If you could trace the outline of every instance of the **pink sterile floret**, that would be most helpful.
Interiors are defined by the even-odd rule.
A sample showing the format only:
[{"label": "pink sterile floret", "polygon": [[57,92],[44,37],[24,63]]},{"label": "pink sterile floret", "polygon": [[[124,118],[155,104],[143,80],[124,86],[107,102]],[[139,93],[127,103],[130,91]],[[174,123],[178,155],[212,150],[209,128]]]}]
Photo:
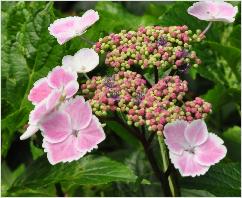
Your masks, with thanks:
[{"label": "pink sterile floret", "polygon": [[79,89],[79,85],[77,82],[77,75],[75,72],[71,72],[61,67],[57,66],[49,73],[47,77],[42,78],[35,83],[33,88],[30,91],[28,98],[35,106],[34,110],[30,113],[29,120],[29,126],[24,134],[19,139],[23,140],[28,138],[38,131],[39,127],[39,123],[43,117],[52,111],[59,103],[61,99],[68,98],[72,97]]},{"label": "pink sterile floret", "polygon": [[49,161],[53,165],[60,162],[69,162],[75,160],[77,160],[88,152],[97,147],[97,145],[105,139],[105,134],[101,125],[97,117],[92,114],[91,108],[87,102],[85,102],[84,97],[78,96],[73,99],[68,100],[60,106],[60,108],[47,116],[41,121],[40,127],[42,131],[43,138],[43,147],[45,152],[47,152],[47,157]]},{"label": "pink sterile floret", "polygon": [[188,12],[189,14],[194,16],[201,20],[210,21],[221,21],[230,23],[234,22],[235,18],[235,14],[236,15],[238,11],[238,7],[236,6],[234,7],[229,3],[221,1],[200,1],[202,2],[197,2],[192,5],[192,6],[188,8]]},{"label": "pink sterile floret", "polygon": [[72,97],[78,90],[79,86],[78,82],[77,81],[77,73],[75,72],[68,71],[68,70],[62,67],[57,66],[49,73],[47,77],[42,78],[39,80],[35,82],[34,86],[30,91],[28,98],[34,105],[36,105],[45,99],[49,100],[48,101],[47,104],[48,106],[52,106],[57,92],[62,96],[68,98]]},{"label": "pink sterile floret", "polygon": [[206,173],[211,165],[213,165],[218,162],[226,156],[227,150],[223,144],[223,140],[216,135],[212,133],[208,133],[207,127],[204,121],[199,119],[193,121],[189,124],[188,122],[182,120],[178,120],[172,123],[168,123],[164,128],[165,143],[168,146],[170,158],[176,169],[177,168],[182,176],[193,176],[191,177],[202,175]]},{"label": "pink sterile floret", "polygon": [[68,17],[55,20],[53,24],[50,25],[48,29],[49,29],[50,34],[54,36],[57,40],[59,44],[63,44],[73,38],[77,36],[81,35],[85,33],[87,28],[94,24],[98,19],[99,21],[99,17],[98,13],[93,10],[89,10],[85,12],[82,17],[75,16],[73,17]]}]

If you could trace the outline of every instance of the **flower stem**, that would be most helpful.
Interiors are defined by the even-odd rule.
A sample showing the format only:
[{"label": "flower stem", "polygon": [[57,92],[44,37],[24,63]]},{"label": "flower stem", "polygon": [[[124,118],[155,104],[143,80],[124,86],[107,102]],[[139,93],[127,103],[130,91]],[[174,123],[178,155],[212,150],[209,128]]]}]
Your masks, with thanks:
[{"label": "flower stem", "polygon": [[141,142],[144,149],[146,155],[152,168],[155,175],[160,182],[162,188],[165,196],[169,197],[172,195],[169,187],[169,183],[165,175],[166,174],[162,172],[159,167],[152,149],[150,146],[150,142],[147,141],[144,133],[140,133],[139,130],[131,126],[128,126],[115,112],[115,116],[114,119],[124,127],[134,136]]},{"label": "flower stem", "polygon": [[88,80],[90,80],[90,79],[86,73],[82,73],[84,77]]},{"label": "flower stem", "polygon": [[212,22],[211,20],[207,26],[199,36],[200,37],[204,36],[206,33],[210,28],[212,24]]},{"label": "flower stem", "polygon": [[63,191],[60,183],[55,183],[55,185],[56,193],[57,197],[64,197],[65,195]]},{"label": "flower stem", "polygon": [[158,70],[156,66],[154,66],[154,72],[155,84],[158,82],[159,78],[158,74]]},{"label": "flower stem", "polygon": [[83,36],[80,36],[80,39],[91,45],[94,45],[96,43],[88,39]]},{"label": "flower stem", "polygon": [[[166,173],[168,171],[169,165],[169,158],[167,154],[167,149],[165,144],[164,141],[163,137],[159,135],[158,137],[158,141],[160,146],[160,148],[162,159],[162,163],[163,167],[162,168],[164,173]],[[173,173],[170,173],[166,176],[168,177],[169,185],[170,190],[173,197],[181,196],[180,195],[180,193],[178,188],[176,184],[175,178]]]}]

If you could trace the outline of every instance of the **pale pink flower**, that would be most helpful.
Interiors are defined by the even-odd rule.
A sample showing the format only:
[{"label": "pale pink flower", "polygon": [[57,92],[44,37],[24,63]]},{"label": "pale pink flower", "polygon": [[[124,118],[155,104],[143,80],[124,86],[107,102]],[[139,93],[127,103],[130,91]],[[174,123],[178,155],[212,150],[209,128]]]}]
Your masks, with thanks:
[{"label": "pale pink flower", "polygon": [[77,80],[77,76],[76,72],[71,72],[67,70],[62,67],[57,66],[49,73],[47,77],[42,78],[34,83],[34,87],[30,91],[28,98],[35,106],[34,110],[30,113],[29,120],[29,125],[25,133],[21,135],[20,139],[23,140],[28,138],[39,130],[39,123],[44,116],[52,111],[60,102],[66,98],[70,98],[78,91],[79,87]]},{"label": "pale pink flower", "polygon": [[34,83],[34,87],[30,90],[30,92],[28,96],[28,100],[30,101],[35,105],[36,105],[47,98],[47,107],[51,107],[55,100],[60,98],[61,96],[64,98],[69,98],[73,96],[78,90],[79,89],[79,85],[77,81],[77,74],[78,73],[69,71],[63,67],[57,66],[47,75],[49,76],[40,79]]},{"label": "pale pink flower", "polygon": [[94,24],[98,19],[99,21],[99,17],[98,13],[93,10],[89,10],[85,12],[82,17],[75,16],[73,17],[68,17],[55,20],[53,24],[50,25],[48,29],[51,35],[52,35],[57,38],[57,40],[59,44],[63,44],[73,38],[77,36],[79,36],[85,33],[87,28]]},{"label": "pale pink flower", "polygon": [[168,147],[171,161],[174,165],[179,171],[182,176],[193,176],[191,177],[202,175],[206,173],[211,165],[213,165],[218,162],[226,156],[227,150],[223,144],[223,140],[216,135],[212,133],[208,133],[207,126],[203,120],[195,120],[190,123],[182,120],[178,120],[174,122],[165,125],[164,130],[165,142]]},{"label": "pale pink flower", "polygon": [[97,147],[97,145],[105,139],[105,134],[101,125],[99,121],[92,113],[90,105],[85,101],[83,97],[78,96],[73,99],[70,99],[61,105],[59,109],[48,115],[41,121],[40,127],[42,131],[43,138],[43,147],[45,152],[47,152],[47,157],[49,161],[53,165],[60,162],[69,162],[75,160],[77,160],[88,152]]},{"label": "pale pink flower", "polygon": [[24,140],[30,137],[34,134],[39,130],[39,123],[44,116],[45,116],[53,110],[52,108],[50,109],[48,109],[46,104],[46,100],[43,100],[43,101],[39,103],[35,106],[34,110],[32,110],[29,116],[29,123],[28,121],[29,126],[28,126],[26,131],[20,136],[20,140]]},{"label": "pale pink flower", "polygon": [[77,52],[76,52],[74,56],[68,55],[63,57],[62,62],[63,67],[79,73],[86,73],[94,69],[99,63],[99,57],[97,53],[92,49],[86,48],[82,48],[84,49],[81,49]]},{"label": "pale pink flower", "polygon": [[220,1],[200,1],[202,2],[198,2],[194,3],[190,8],[189,6],[188,10],[187,10],[189,14],[201,20],[210,21],[221,21],[225,22],[230,23],[234,22],[235,18],[236,15],[238,11],[238,7],[237,6],[233,7],[232,4],[226,2]]}]

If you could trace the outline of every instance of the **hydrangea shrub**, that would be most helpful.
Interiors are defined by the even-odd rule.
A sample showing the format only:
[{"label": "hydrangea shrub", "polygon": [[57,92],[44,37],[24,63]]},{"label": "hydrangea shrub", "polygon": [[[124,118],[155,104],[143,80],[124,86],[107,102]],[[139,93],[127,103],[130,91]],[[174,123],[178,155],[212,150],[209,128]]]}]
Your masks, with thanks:
[{"label": "hydrangea shrub", "polygon": [[[165,196],[179,196],[181,192],[177,191],[177,184],[174,179],[179,175],[183,177],[195,177],[205,175],[213,165],[220,162],[227,155],[227,150],[222,139],[214,133],[210,133],[205,122],[213,110],[212,104],[199,96],[188,96],[190,85],[183,77],[191,68],[195,70],[201,66],[203,59],[197,55],[195,45],[199,45],[205,41],[212,22],[220,21],[228,23],[234,22],[238,8],[226,2],[219,2],[207,1],[194,3],[187,11],[191,15],[201,20],[209,21],[208,26],[203,30],[193,31],[189,29],[189,24],[168,26],[155,25],[141,26],[134,30],[124,30],[101,37],[96,42],[90,41],[83,36],[90,27],[95,29],[95,24],[98,20],[102,20],[102,15],[93,10],[88,10],[81,16],[73,16],[57,19],[48,28],[49,32],[57,41],[62,46],[73,38],[78,37],[90,44],[90,48],[82,48],[72,55],[65,54],[60,62],[46,75],[35,82],[29,92],[27,98],[34,106],[29,115],[29,120],[24,133],[20,136],[20,140],[26,140],[38,132],[41,131],[43,151],[47,153],[47,159],[51,165],[66,164],[84,158],[101,144],[108,136],[105,132],[105,120],[111,120],[116,121],[141,143],[155,175],[161,184]],[[104,57],[104,64],[101,69],[112,70],[111,74],[101,75],[91,75],[92,71],[100,68],[100,56]],[[157,139],[160,147],[162,167],[156,161],[157,156],[152,151],[152,144],[157,144]],[[147,71],[154,77],[154,82],[144,75]]]}]

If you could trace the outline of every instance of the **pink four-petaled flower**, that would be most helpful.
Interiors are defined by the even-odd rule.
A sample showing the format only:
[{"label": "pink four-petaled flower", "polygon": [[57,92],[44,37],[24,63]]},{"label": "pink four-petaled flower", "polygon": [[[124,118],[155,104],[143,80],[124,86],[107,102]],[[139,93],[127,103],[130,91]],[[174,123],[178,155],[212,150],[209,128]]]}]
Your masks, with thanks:
[{"label": "pink four-petaled flower", "polygon": [[210,21],[221,21],[225,22],[230,23],[234,22],[235,18],[234,18],[238,11],[238,7],[236,6],[234,7],[229,3],[221,1],[200,1],[202,2],[198,2],[194,3],[190,8],[189,6],[188,10],[187,10],[189,14],[196,17],[201,20]]},{"label": "pink four-petaled flower", "polygon": [[218,162],[225,157],[227,150],[223,144],[223,140],[216,135],[208,132],[205,122],[202,120],[195,120],[190,123],[182,120],[178,120],[174,122],[167,124],[164,128],[165,143],[168,147],[171,161],[174,165],[179,171],[182,176],[193,176],[191,177],[202,175],[206,173],[211,165],[213,165]]},{"label": "pink four-petaled flower", "polygon": [[90,105],[80,96],[78,96],[73,99],[70,99],[61,105],[59,109],[51,114],[45,117],[41,122],[40,127],[44,138],[43,142],[43,146],[44,150],[47,154],[48,159],[51,164],[55,164],[61,162],[69,162],[75,160],[77,160],[88,152],[97,147],[97,145],[105,139],[105,134],[101,125],[96,116],[92,115],[92,111]]},{"label": "pink four-petaled flower", "polygon": [[98,13],[93,10],[89,10],[85,12],[82,17],[75,16],[73,17],[68,17],[55,20],[53,24],[50,25],[48,29],[49,29],[50,34],[57,38],[57,40],[59,44],[63,44],[73,38],[77,36],[79,36],[85,33],[86,29],[92,25],[98,20],[99,20],[99,16]]},{"label": "pink four-petaled flower", "polygon": [[57,66],[49,73],[47,77],[42,78],[34,83],[34,87],[30,91],[28,98],[35,106],[34,110],[30,113],[29,120],[29,126],[24,134],[19,139],[23,140],[28,138],[38,131],[39,127],[39,123],[43,117],[49,113],[59,104],[60,100],[64,100],[66,98],[70,98],[78,91],[79,85],[77,82],[77,73],[69,71],[62,67]]}]

